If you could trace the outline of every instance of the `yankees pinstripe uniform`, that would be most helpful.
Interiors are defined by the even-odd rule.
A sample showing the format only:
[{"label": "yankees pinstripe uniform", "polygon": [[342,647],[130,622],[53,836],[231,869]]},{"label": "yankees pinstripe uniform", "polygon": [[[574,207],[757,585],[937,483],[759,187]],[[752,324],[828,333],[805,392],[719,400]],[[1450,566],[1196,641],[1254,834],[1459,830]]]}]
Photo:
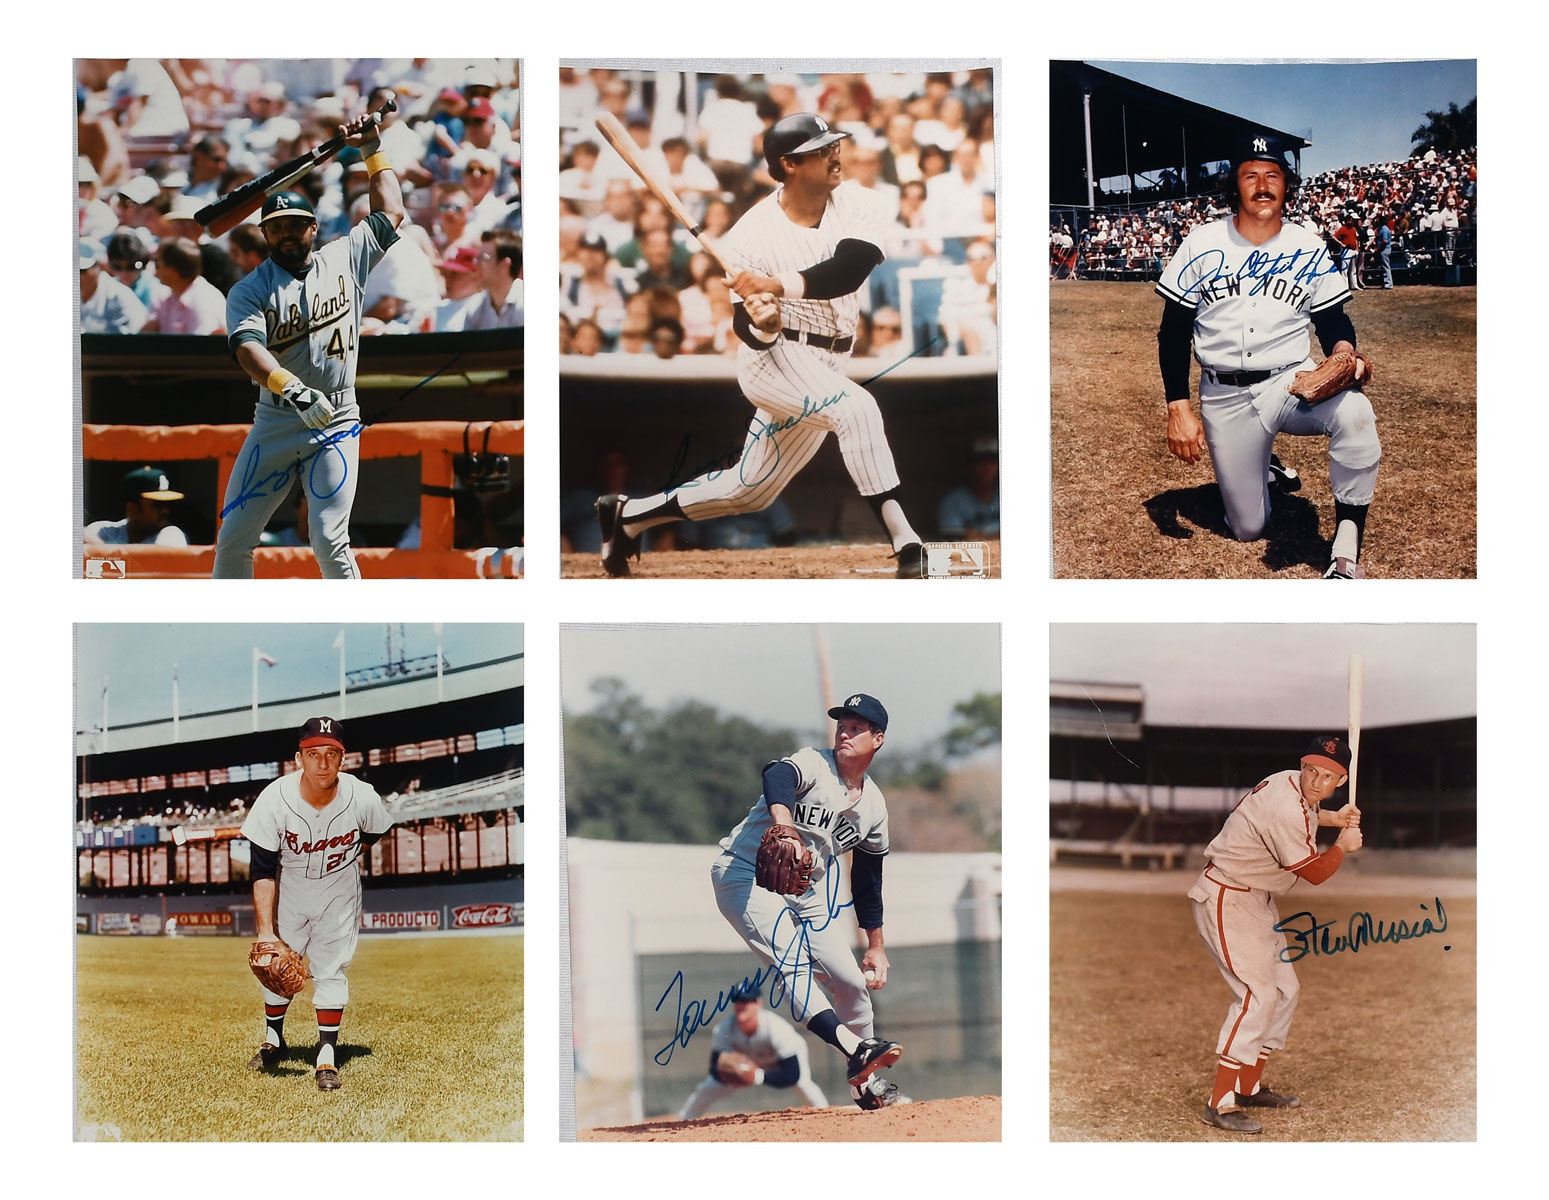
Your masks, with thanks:
[{"label": "yankees pinstripe uniform", "polygon": [[[273,928],[278,937],[298,953],[308,957],[314,988],[313,1000],[327,1061],[333,1061],[333,1044],[350,994],[346,974],[357,945],[362,909],[362,886],[359,860],[364,848],[379,839],[394,823],[377,793],[368,783],[338,769],[343,756],[342,725],[330,717],[311,718],[302,729],[297,760],[302,769],[275,780],[260,793],[240,830],[251,846],[256,908],[266,904],[260,886],[266,880],[274,880]],[[264,1045],[273,1048],[283,1044],[280,1028],[289,999],[262,988],[269,1032]],[[269,1066],[268,1057],[262,1047],[251,1066]],[[259,928],[262,935],[267,914],[259,912]]]},{"label": "yankees pinstripe uniform", "polygon": [[741,1085],[724,1083],[715,1075],[713,1065],[717,1055],[728,1052],[743,1053],[768,1075],[777,1071],[782,1064],[794,1059],[798,1073],[795,1081],[783,1085],[794,1088],[806,1104],[815,1107],[827,1107],[827,1098],[811,1077],[806,1040],[787,1022],[754,999],[751,1014],[756,1023],[755,1032],[747,1033],[741,1028],[740,1003],[737,1011],[729,1012],[714,1029],[711,1051],[712,1070],[687,1098],[678,1115],[680,1120],[692,1120],[705,1112],[718,1100],[741,1090]]},{"label": "yankees pinstripe uniform", "polygon": [[1196,928],[1235,997],[1219,1033],[1217,1080],[1205,1121],[1238,1132],[1259,1132],[1252,1121],[1236,1111],[1241,1107],[1295,1107],[1300,1098],[1280,1095],[1263,1087],[1260,1080],[1268,1054],[1285,1046],[1300,991],[1294,967],[1281,956],[1287,945],[1274,898],[1305,884],[1320,884],[1338,869],[1347,847],[1359,848],[1359,830],[1346,830],[1328,853],[1320,854],[1315,840],[1319,824],[1341,824],[1345,814],[1320,814],[1320,804],[1345,782],[1350,754],[1342,739],[1333,736],[1316,739],[1303,756],[1300,771],[1283,771],[1267,777],[1242,798],[1205,851],[1207,864],[1189,891]]},{"label": "yankees pinstripe uniform", "polygon": [[[602,497],[597,504],[604,539],[603,564],[609,574],[629,574],[625,559],[638,547],[621,545],[653,525],[679,519],[705,519],[765,509],[817,452],[827,434],[835,434],[847,472],[860,494],[871,503],[887,530],[903,574],[920,575],[919,538],[896,501],[900,480],[875,397],[845,374],[842,367],[853,346],[865,277],[883,259],[887,216],[881,199],[857,183],[842,183],[836,142],[844,136],[813,115],[804,114],[779,122],[765,139],[774,177],[788,180],[780,161],[817,160],[749,210],[716,245],[742,306],[749,300],[736,280],[754,276],[780,285],[778,331],[761,331],[745,309],[735,323],[742,341],[737,358],[738,385],[756,407],[738,460],[649,498]],[[826,268],[843,281],[826,299],[805,296]],[[814,199],[822,205],[813,224],[792,217]],[[793,186],[801,199],[790,204]]]}]

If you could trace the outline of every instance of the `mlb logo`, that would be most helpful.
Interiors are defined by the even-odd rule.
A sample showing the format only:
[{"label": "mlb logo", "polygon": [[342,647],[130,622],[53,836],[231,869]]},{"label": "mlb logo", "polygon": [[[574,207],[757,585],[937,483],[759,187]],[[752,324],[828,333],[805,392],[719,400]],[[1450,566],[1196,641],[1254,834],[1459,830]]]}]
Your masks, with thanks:
[{"label": "mlb logo", "polygon": [[987,578],[989,573],[988,547],[984,542],[953,542],[949,543],[924,543],[925,578]]},{"label": "mlb logo", "polygon": [[85,578],[116,579],[126,578],[126,565],[123,560],[114,558],[92,558],[85,561]]}]

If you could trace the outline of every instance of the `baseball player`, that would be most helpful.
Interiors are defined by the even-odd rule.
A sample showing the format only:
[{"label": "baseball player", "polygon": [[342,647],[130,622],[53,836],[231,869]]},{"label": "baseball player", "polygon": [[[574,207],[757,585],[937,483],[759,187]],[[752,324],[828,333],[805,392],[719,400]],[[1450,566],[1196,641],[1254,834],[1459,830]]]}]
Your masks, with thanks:
[{"label": "baseball player", "polygon": [[[334,1053],[348,993],[346,972],[357,945],[362,906],[360,859],[363,849],[378,841],[394,823],[372,786],[340,769],[345,748],[342,724],[330,716],[309,718],[300,731],[296,762],[299,769],[269,784],[259,795],[240,831],[251,846],[251,869],[258,941],[280,940],[299,954],[309,956],[320,1045],[315,1064],[316,1086],[327,1092],[341,1087]],[[262,987],[265,1013],[265,1038],[247,1066],[255,1071],[273,1067],[284,1050],[283,1025],[289,999]]]},{"label": "baseball player", "polygon": [[727,1081],[727,1071],[719,1064],[723,1055],[744,1055],[755,1067],[751,1084],[780,1089],[794,1087],[805,1103],[814,1107],[827,1107],[827,1099],[810,1075],[806,1042],[789,1023],[763,1006],[758,985],[745,981],[732,990],[728,997],[734,1009],[714,1029],[707,1077],[690,1093],[678,1115],[680,1120],[692,1120],[702,1114],[719,1099],[737,1092],[749,1084]]},{"label": "baseball player", "polygon": [[314,251],[318,227],[312,204],[297,191],[282,191],[265,198],[260,221],[271,257],[233,287],[227,299],[228,342],[240,366],[259,388],[254,420],[229,481],[221,513],[214,568],[215,578],[251,578],[253,552],[270,517],[289,491],[293,477],[302,479],[310,499],[309,537],[323,578],[360,578],[349,543],[348,525],[357,483],[361,421],[354,390],[365,277],[397,239],[405,214],[399,183],[376,138],[375,116],[367,113],[338,129],[364,154],[369,176],[371,214],[344,237]]},{"label": "baseball player", "polygon": [[[1286,200],[1298,183],[1278,136],[1264,132],[1244,141],[1232,156],[1226,195],[1234,216],[1199,226],[1187,235],[1155,287],[1166,302],[1158,336],[1160,364],[1168,407],[1167,438],[1169,450],[1188,464],[1198,462],[1208,444],[1232,534],[1242,542],[1261,538],[1270,518],[1273,442],[1278,433],[1329,438],[1330,480],[1335,502],[1336,533],[1325,578],[1352,579],[1365,574],[1357,563],[1381,454],[1372,407],[1358,385],[1371,374],[1363,358],[1357,364],[1356,384],[1313,406],[1288,392],[1298,372],[1314,368],[1309,355],[1309,322],[1326,355],[1355,350],[1356,333],[1344,306],[1350,290],[1320,238],[1300,225],[1284,221]],[[1191,341],[1202,370],[1200,406],[1203,425],[1190,408],[1188,352]]]},{"label": "baseball player", "polygon": [[[883,743],[889,717],[879,700],[856,693],[828,712],[838,722],[832,749],[804,748],[764,768],[763,793],[744,820],[720,844],[722,852],[711,867],[712,882],[720,912],[757,955],[775,968],[781,980],[771,985],[771,1004],[786,1004],[807,1029],[846,1056],[851,1095],[859,1107],[867,1110],[911,1102],[877,1073],[900,1059],[902,1045],[875,1037],[870,992],[886,985],[889,967],[883,939],[882,859],[889,849],[886,799],[865,772]],[[856,917],[869,944],[858,966],[840,921],[839,880],[827,876],[842,869],[839,856],[852,851],[851,890]],[[810,874],[791,884],[777,882],[768,869],[773,843],[784,843],[810,864]]]},{"label": "baseball player", "polygon": [[184,494],[173,489],[167,475],[157,467],[146,466],[127,472],[122,482],[125,516],[121,521],[94,521],[85,527],[83,537],[86,544],[154,544],[168,546],[187,546],[187,537],[178,526],[171,524],[171,504],[184,498]]},{"label": "baseball player", "polygon": [[626,576],[644,530],[660,524],[762,510],[772,503],[833,432],[852,481],[886,528],[902,578],[922,576],[921,541],[898,502],[900,481],[875,398],[840,369],[854,342],[862,285],[882,260],[887,215],[876,194],[856,183],[842,183],[838,143],[847,136],[814,114],[799,114],[779,120],[764,136],[768,173],[781,184],[711,246],[730,273],[738,347],[737,382],[756,408],[739,460],[657,494],[633,500],[622,494],[602,495],[595,504],[603,542],[602,565],[609,576]]},{"label": "baseball player", "polygon": [[[1274,899],[1305,883],[1318,885],[1337,872],[1346,854],[1361,849],[1360,813],[1351,802],[1336,812],[1319,807],[1348,777],[1351,750],[1342,738],[1332,735],[1315,737],[1300,760],[1300,771],[1281,771],[1263,780],[1241,799],[1207,849],[1205,867],[1189,891],[1195,925],[1235,997],[1218,1037],[1216,1079],[1202,1117],[1205,1123],[1233,1132],[1259,1133],[1263,1126],[1241,1110],[1246,1107],[1279,1108],[1300,1106],[1300,1097],[1272,1091],[1261,1082],[1268,1054],[1284,1047],[1300,989],[1293,966],[1280,957],[1287,945]],[[1341,827],[1335,844],[1321,854],[1315,845],[1318,826]]]}]

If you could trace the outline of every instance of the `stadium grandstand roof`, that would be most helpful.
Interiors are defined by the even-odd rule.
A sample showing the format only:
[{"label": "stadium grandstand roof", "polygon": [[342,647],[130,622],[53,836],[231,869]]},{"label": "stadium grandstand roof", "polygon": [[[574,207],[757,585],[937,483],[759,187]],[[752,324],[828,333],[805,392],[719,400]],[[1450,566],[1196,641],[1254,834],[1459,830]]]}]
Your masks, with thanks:
[{"label": "stadium grandstand roof", "polygon": [[1269,132],[1279,135],[1300,164],[1300,150],[1312,144],[1305,138],[1156,89],[1080,61],[1052,61],[1050,67],[1050,201],[1056,205],[1085,205],[1088,201],[1086,170],[1087,156],[1088,96],[1094,180],[1098,181],[1130,175],[1150,175],[1169,169],[1192,180],[1201,165],[1228,160],[1235,139],[1249,132]]}]

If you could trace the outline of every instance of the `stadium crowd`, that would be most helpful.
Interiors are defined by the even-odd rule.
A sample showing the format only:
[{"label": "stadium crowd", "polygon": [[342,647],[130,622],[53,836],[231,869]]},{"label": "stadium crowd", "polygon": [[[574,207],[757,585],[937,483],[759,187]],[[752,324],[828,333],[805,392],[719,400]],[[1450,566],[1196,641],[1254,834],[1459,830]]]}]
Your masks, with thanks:
[{"label": "stadium crowd", "polygon": [[[1306,178],[1287,206],[1287,219],[1304,225],[1324,239],[1334,260],[1349,272],[1352,287],[1391,286],[1393,266],[1428,267],[1472,264],[1477,216],[1477,151],[1472,149],[1445,154],[1430,151],[1407,160],[1341,168]],[[1053,278],[1156,279],[1187,233],[1197,225],[1226,216],[1230,210],[1219,191],[1193,197],[1160,199],[1144,207],[1057,211],[1050,230],[1050,265]]]},{"label": "stadium crowd", "polygon": [[[362,335],[509,327],[523,324],[520,101],[517,60],[383,59],[328,60],[88,59],[77,61],[78,213],[81,325],[84,333],[225,334],[225,293],[269,253],[256,214],[226,234],[212,239],[193,215],[206,204],[332,137],[342,122],[393,97],[398,109],[382,122],[381,143],[402,183],[411,222],[368,279]],[[367,170],[359,153],[348,148],[292,185],[315,205],[319,245],[345,235],[369,210]]]},{"label": "stadium crowd", "polygon": [[[842,144],[843,177],[883,196],[892,222],[884,261],[862,291],[863,314],[853,354],[887,359],[915,352],[942,354],[994,353],[996,346],[996,217],[993,83],[991,69],[913,74],[726,75],[687,77],[671,72],[560,69],[559,283],[562,355],[735,355],[732,296],[709,257],[596,131],[595,117],[605,110],[618,118],[709,234],[721,234],[777,186],[765,167],[761,138],[778,119],[799,112],[816,112],[850,135]],[[915,314],[914,329],[904,329],[899,316],[906,308]]]}]

